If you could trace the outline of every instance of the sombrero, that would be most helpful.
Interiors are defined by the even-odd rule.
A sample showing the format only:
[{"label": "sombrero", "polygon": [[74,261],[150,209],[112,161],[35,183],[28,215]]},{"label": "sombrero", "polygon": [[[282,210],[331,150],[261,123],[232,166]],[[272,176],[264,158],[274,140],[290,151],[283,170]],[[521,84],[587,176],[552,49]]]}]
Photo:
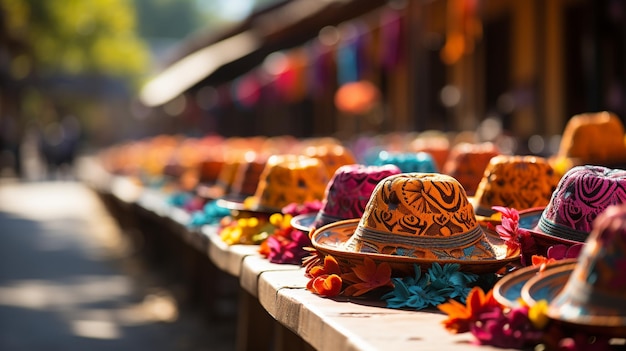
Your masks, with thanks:
[{"label": "sombrero", "polygon": [[560,178],[545,158],[534,156],[521,156],[499,155],[492,158],[486,168],[474,196],[469,198],[473,204],[477,215],[488,217],[492,216],[495,212],[491,207],[499,206],[521,210],[539,207],[544,207],[549,203],[551,196],[558,184]]},{"label": "sombrero", "polygon": [[562,134],[558,151],[549,161],[564,174],[568,169],[574,166],[589,164],[600,165],[611,168],[626,168],[626,146],[624,138],[624,127],[620,119],[614,113],[606,111],[578,114],[569,119]]},{"label": "sombrero", "polygon": [[388,165],[388,164],[397,166],[403,173],[412,173],[416,172],[425,173],[431,173],[438,172],[439,170],[432,156],[426,152],[391,152],[383,150],[379,152],[377,157],[372,164],[377,166]]},{"label": "sombrero", "polygon": [[362,262],[366,256],[377,262],[388,262],[395,274],[412,274],[415,264],[427,269],[434,263],[459,263],[461,271],[481,273],[495,272],[506,265],[519,259],[519,255],[507,256],[506,245],[494,236],[489,236],[476,220],[473,210],[462,187],[456,179],[446,175],[435,173],[404,173],[390,176],[379,182],[373,192],[361,218],[337,222],[315,229],[311,236],[312,245],[323,255],[332,255],[340,265],[353,266]]},{"label": "sombrero", "polygon": [[456,178],[466,191],[468,195],[473,196],[477,189],[478,185],[481,181],[487,166],[490,162],[491,158],[501,154],[498,148],[495,144],[490,142],[478,143],[461,142],[453,146],[441,172]]},{"label": "sombrero", "polygon": [[282,208],[292,203],[302,204],[309,201],[322,200],[328,180],[326,168],[320,159],[299,155],[273,155],[268,159],[262,172],[254,195],[246,197],[236,196],[225,196],[217,201],[218,205],[228,209],[247,212],[270,213],[280,213]]},{"label": "sombrero", "polygon": [[626,202],[626,170],[612,169],[601,166],[593,166],[587,165],[572,168],[562,177],[547,206],[543,209],[539,208],[531,209],[520,212],[520,227],[529,231],[538,247],[540,255],[547,247],[558,244],[564,244],[569,246],[585,242],[592,228],[593,220],[609,206]]},{"label": "sombrero", "polygon": [[[623,337],[626,333],[626,204],[609,206],[593,223],[593,229],[575,265],[565,266],[558,270],[551,270],[542,276],[531,280],[522,288],[522,296],[531,305],[538,299],[546,299],[549,304],[547,315],[552,319],[576,326],[580,326],[595,333]],[[560,284],[562,289],[554,288]],[[543,290],[543,294],[537,292]]]},{"label": "sombrero", "polygon": [[338,168],[329,182],[326,188],[321,210],[318,212],[299,215],[294,217],[291,223],[293,227],[305,232],[310,232],[313,227],[320,227],[330,223],[345,219],[360,218],[364,211],[366,205],[375,187],[380,181],[388,176],[401,173],[400,169],[394,165],[372,166],[367,166],[360,164],[353,164],[351,165],[345,165]]},{"label": "sombrero", "polygon": [[522,288],[527,282],[537,276],[541,276],[550,270],[565,266],[571,265],[576,263],[576,259],[563,259],[547,264],[543,269],[539,266],[529,266],[518,269],[505,275],[494,284],[493,291],[493,297],[503,306],[511,308],[520,307],[522,299]]}]

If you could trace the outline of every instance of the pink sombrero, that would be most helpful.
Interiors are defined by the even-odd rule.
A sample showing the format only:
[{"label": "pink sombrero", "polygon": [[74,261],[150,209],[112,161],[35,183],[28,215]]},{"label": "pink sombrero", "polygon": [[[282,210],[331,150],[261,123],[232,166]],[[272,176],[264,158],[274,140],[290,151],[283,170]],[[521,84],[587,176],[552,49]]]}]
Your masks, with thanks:
[{"label": "pink sombrero", "polygon": [[626,205],[622,204],[608,207],[593,223],[593,230],[589,236],[576,264],[549,271],[540,277],[528,281],[522,289],[522,296],[530,305],[539,300],[547,300],[549,304],[547,315],[552,319],[574,326],[581,327],[594,333],[622,337],[626,334]]},{"label": "pink sombrero", "polygon": [[380,181],[388,176],[401,173],[401,171],[396,165],[373,166],[367,166],[358,164],[340,166],[334,174],[326,188],[321,210],[318,212],[299,215],[294,217],[291,222],[292,226],[297,229],[306,232],[310,232],[312,228],[317,228],[336,221],[347,219],[360,218],[364,211],[367,203],[375,187]]},{"label": "pink sombrero", "polygon": [[573,167],[562,177],[548,204],[545,208],[538,208],[520,211],[520,228],[530,231],[541,255],[550,246],[558,244],[564,244],[568,246],[585,242],[591,231],[593,220],[609,206],[626,202],[626,170],[612,169],[601,166],[592,166],[588,165]]},{"label": "pink sombrero", "polygon": [[378,263],[385,262],[390,263],[395,275],[412,274],[415,264],[427,269],[434,263],[458,263],[462,271],[479,273],[494,272],[519,259],[519,255],[507,256],[506,246],[496,237],[488,235],[476,220],[473,209],[460,183],[452,177],[436,173],[403,173],[390,176],[379,182],[373,192],[361,218],[336,222],[315,229],[311,236],[312,245],[323,255],[332,255],[340,265],[353,266],[362,262],[366,256]]}]

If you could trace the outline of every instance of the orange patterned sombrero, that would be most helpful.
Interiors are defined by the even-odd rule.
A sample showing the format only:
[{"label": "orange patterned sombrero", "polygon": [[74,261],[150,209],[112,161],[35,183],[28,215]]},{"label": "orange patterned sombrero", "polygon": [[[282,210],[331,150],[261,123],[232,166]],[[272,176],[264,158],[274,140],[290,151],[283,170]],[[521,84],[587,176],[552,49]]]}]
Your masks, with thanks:
[{"label": "orange patterned sombrero", "polygon": [[336,222],[322,227],[314,231],[311,236],[313,246],[324,255],[333,255],[341,265],[356,265],[366,256],[378,262],[388,262],[397,273],[409,273],[413,271],[415,263],[427,269],[433,262],[443,263],[459,263],[462,271],[477,272],[495,272],[507,264],[517,260],[519,256],[507,256],[506,246],[496,237],[487,233],[477,220],[472,206],[463,188],[457,180],[450,176],[436,173],[403,173],[385,178],[377,186],[371,196],[364,213],[360,219]]}]

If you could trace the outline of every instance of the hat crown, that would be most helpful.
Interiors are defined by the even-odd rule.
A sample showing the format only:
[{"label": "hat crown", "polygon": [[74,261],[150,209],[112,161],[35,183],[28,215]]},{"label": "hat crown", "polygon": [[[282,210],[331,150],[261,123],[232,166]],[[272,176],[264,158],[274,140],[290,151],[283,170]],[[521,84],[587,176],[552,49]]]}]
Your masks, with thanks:
[{"label": "hat crown", "polygon": [[295,203],[302,204],[309,201],[322,200],[325,188],[328,182],[327,171],[325,166],[319,159],[298,155],[274,155],[269,158],[261,175],[254,197],[257,198],[260,206],[279,209],[291,203]]},{"label": "hat crown", "polygon": [[381,231],[386,231],[405,235],[443,237],[466,232],[478,226],[471,205],[468,200],[465,191],[456,179],[447,175],[435,173],[403,173],[385,179],[378,184],[371,197],[360,224],[365,228]]},{"label": "hat crown", "polygon": [[445,259],[466,260],[488,260],[495,259],[496,255],[488,242],[482,229],[478,224],[471,205],[463,188],[456,179],[447,175],[435,173],[403,173],[387,177],[377,184],[354,233],[346,243],[346,248],[350,251],[379,253],[437,260]]},{"label": "hat crown", "polygon": [[550,202],[546,207],[539,222],[539,229],[545,233],[581,242],[585,241],[592,228],[593,220],[609,206],[626,202],[626,171],[618,169],[613,169],[600,166],[587,166],[575,166],[563,176],[552,196]]},{"label": "hat crown", "polygon": [[380,165],[391,164],[397,166],[404,173],[412,173],[416,172],[427,173],[437,172],[438,168],[431,154],[424,152],[396,152],[380,151],[378,157],[374,162],[375,165]]},{"label": "hat crown", "polygon": [[401,171],[396,165],[372,166],[367,166],[358,164],[340,166],[331,179],[326,188],[322,208],[313,226],[317,227],[327,224],[331,221],[342,219],[360,218],[363,213],[372,193],[374,189],[381,180],[389,176],[401,173]]},{"label": "hat crown", "polygon": [[503,206],[520,210],[547,206],[559,182],[559,177],[545,158],[533,156],[521,156],[499,155],[492,158],[486,168],[482,179],[478,186],[475,196],[478,207],[476,213],[488,215],[492,213],[491,206]]}]

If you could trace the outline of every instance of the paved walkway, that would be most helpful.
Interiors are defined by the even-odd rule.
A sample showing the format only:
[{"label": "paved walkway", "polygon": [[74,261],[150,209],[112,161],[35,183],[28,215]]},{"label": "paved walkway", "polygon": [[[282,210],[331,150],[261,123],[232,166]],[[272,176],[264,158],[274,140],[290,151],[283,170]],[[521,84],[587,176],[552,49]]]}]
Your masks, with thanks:
[{"label": "paved walkway", "polygon": [[191,312],[179,309],[170,292],[149,279],[150,273],[144,271],[128,257],[122,234],[93,192],[78,183],[70,182],[21,183],[13,181],[0,180],[0,350],[16,351],[27,350],[65,351],[80,350],[157,350],[231,350],[235,344],[224,340],[224,331]]}]

